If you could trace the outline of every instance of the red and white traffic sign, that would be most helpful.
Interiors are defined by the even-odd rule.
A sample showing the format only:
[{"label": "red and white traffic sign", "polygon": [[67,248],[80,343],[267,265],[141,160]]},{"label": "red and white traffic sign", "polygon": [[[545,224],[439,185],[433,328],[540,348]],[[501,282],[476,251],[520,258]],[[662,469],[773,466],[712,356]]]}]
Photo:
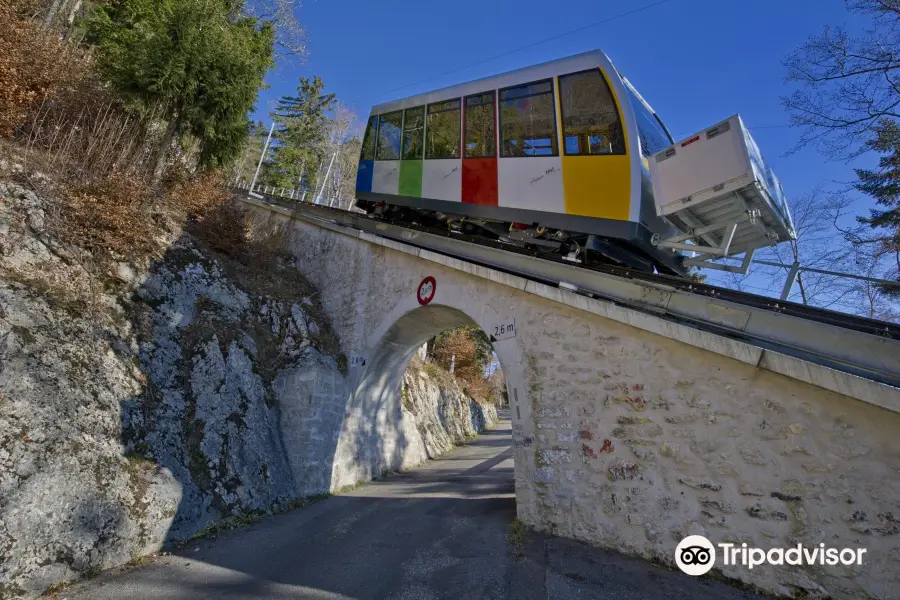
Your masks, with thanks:
[{"label": "red and white traffic sign", "polygon": [[426,305],[430,303],[434,297],[436,292],[436,281],[434,277],[429,276],[423,279],[418,288],[417,293],[417,298],[420,305]]}]

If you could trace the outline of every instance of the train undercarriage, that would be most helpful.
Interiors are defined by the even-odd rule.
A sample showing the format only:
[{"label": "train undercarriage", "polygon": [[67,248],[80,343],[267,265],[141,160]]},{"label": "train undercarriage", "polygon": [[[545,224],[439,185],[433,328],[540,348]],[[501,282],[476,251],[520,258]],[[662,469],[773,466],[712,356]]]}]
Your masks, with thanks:
[{"label": "train undercarriage", "polygon": [[649,253],[629,242],[592,234],[579,233],[544,226],[539,223],[508,222],[476,218],[378,202],[359,200],[356,205],[374,218],[397,224],[446,229],[452,234],[494,241],[536,252],[554,254],[565,260],[578,264],[607,264],[624,266],[648,273],[660,273],[686,276],[686,269],[681,265],[680,258],[675,256],[665,261],[656,259]]}]

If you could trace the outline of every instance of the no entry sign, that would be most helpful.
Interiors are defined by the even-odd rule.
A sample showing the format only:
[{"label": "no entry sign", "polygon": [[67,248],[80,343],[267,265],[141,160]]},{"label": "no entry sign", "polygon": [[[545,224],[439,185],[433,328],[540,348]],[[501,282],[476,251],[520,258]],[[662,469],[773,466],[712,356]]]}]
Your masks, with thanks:
[{"label": "no entry sign", "polygon": [[419,284],[417,292],[417,298],[420,305],[426,305],[430,303],[434,297],[436,292],[436,281],[433,276],[428,276]]}]

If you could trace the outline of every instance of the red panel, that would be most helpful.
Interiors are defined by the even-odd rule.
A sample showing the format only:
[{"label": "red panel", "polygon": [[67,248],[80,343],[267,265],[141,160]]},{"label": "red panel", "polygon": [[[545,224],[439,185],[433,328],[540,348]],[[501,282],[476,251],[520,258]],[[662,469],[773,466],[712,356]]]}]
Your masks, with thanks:
[{"label": "red panel", "polygon": [[465,203],[498,206],[498,170],[496,157],[490,158],[463,158],[462,163],[462,202]]}]

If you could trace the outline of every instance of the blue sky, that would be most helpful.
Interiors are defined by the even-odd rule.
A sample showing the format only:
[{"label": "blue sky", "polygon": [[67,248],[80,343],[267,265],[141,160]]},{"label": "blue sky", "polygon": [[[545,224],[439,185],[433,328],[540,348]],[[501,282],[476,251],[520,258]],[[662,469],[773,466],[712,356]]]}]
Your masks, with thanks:
[{"label": "blue sky", "polygon": [[[739,112],[744,117],[766,157],[781,178],[788,196],[804,193],[820,182],[851,181],[853,173],[849,165],[825,161],[814,148],[787,157],[800,132],[784,125],[789,122],[779,98],[789,92],[781,62],[788,53],[827,24],[847,26],[858,31],[866,22],[846,11],[843,0],[755,0],[751,3],[716,0],[672,0],[616,20],[444,75],[439,75],[580,27],[653,4],[659,0],[609,0],[592,2],[571,0],[459,0],[453,3],[416,0],[306,0],[297,13],[308,32],[309,56],[302,64],[282,64],[267,77],[271,88],[263,92],[258,105],[260,112],[270,109],[281,95],[293,93],[298,76],[320,75],[328,88],[363,118],[374,104],[597,48],[604,50],[660,115],[677,139]],[[861,164],[874,162],[871,156]]]}]

